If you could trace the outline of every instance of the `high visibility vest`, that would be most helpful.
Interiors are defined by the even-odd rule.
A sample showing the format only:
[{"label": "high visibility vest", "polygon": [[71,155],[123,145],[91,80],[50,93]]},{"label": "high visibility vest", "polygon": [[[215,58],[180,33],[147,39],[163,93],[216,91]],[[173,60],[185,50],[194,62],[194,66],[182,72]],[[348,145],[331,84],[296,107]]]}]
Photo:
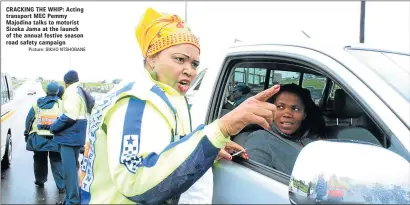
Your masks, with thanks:
[{"label": "high visibility vest", "polygon": [[[198,152],[198,157],[193,157],[191,162],[203,157],[203,162],[209,164],[213,162],[220,148],[224,146],[229,139],[225,138],[220,131],[216,122],[206,125],[200,125],[194,130],[192,129],[186,100],[171,93],[176,92],[173,88],[151,80],[145,72],[134,81],[118,89],[113,90],[97,103],[92,112],[89,123],[89,128],[81,170],[79,175],[81,190],[81,204],[111,203],[126,204],[134,204],[138,201],[154,201],[164,196],[159,194],[162,189],[167,189],[160,185],[171,186],[170,181],[184,180],[179,178],[175,171],[179,168],[187,169],[190,168],[182,164],[190,159],[191,154]],[[134,109],[133,120],[138,123],[133,126],[125,126],[127,114],[111,122],[112,113],[118,111],[117,108],[125,104]],[[126,129],[120,137],[109,136],[120,144],[107,145],[109,137],[107,128]],[[149,154],[158,153],[160,161],[147,166],[142,159],[148,159]],[[196,149],[197,144],[207,142],[200,147],[206,147],[215,154],[207,158],[201,152],[202,148]],[[119,155],[118,162],[115,166],[115,170],[111,170],[107,162],[109,157]],[[149,131],[143,130],[158,130],[163,131],[161,136],[146,135]],[[178,153],[179,159],[167,159],[167,153]],[[139,186],[134,188],[131,182],[136,174],[138,179]],[[159,150],[148,150],[156,143],[163,147]],[[158,117],[153,118],[149,117],[154,113],[163,118],[157,123]],[[178,196],[166,196],[171,202]],[[151,177],[142,173],[149,173],[157,177]],[[193,174],[206,171],[206,169],[201,169]],[[153,190],[159,195],[150,196]],[[140,148],[139,143],[140,138],[142,143]],[[128,160],[134,163],[124,163]],[[181,145],[181,149],[174,148]],[[123,184],[116,183],[123,180]],[[140,130],[137,135],[136,129]],[[172,147],[167,147],[172,143]],[[108,151],[108,147],[113,148]],[[144,149],[149,151],[140,151]]]},{"label": "high visibility vest", "polygon": [[38,107],[37,103],[33,104],[33,109],[35,113],[35,118],[32,125],[32,129],[30,132],[30,134],[35,132],[39,135],[44,136],[53,136],[53,134],[47,129],[39,129],[39,127],[48,126],[49,126],[55,122],[60,115],[61,115],[63,106],[62,107],[62,102],[59,98],[57,101],[51,109],[43,109]]},{"label": "high visibility vest", "polygon": [[[178,128],[177,118],[175,110],[170,109],[169,105],[157,94],[148,90],[146,93],[142,86],[138,87],[133,84],[135,83],[129,83],[118,91],[107,94],[102,103],[96,105],[96,106],[93,110],[92,116],[90,120],[89,131],[86,144],[85,145],[84,160],[88,164],[82,166],[79,177],[81,182],[80,185],[82,188],[81,192],[82,194],[82,198],[88,198],[87,202],[84,204],[93,203],[93,200],[89,201],[91,189],[90,189],[94,179],[92,168],[94,167],[95,155],[95,148],[92,148],[97,140],[97,136],[101,138],[107,138],[106,134],[103,130],[103,126],[105,118],[109,110],[113,109],[118,105],[114,102],[118,102],[120,98],[139,97],[139,99],[148,100],[162,113],[172,131],[171,135],[173,138],[179,136],[182,129]],[[125,197],[120,194],[111,199],[117,203],[128,203],[132,202],[123,198]],[[94,200],[101,200],[101,196],[92,193]],[[147,83],[143,86],[152,86],[156,84],[151,83]],[[107,190],[107,195],[112,195],[111,191]],[[156,126],[157,129],[163,129],[165,128]],[[176,140],[171,138],[170,142]],[[118,124],[118,126],[123,126],[122,124]],[[97,187],[93,189],[99,189]]]}]

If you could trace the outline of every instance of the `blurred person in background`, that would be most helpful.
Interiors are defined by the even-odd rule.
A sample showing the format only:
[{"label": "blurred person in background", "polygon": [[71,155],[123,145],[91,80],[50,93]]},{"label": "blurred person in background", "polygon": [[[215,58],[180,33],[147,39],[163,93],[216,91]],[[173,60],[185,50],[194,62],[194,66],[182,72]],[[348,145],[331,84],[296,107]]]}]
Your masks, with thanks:
[{"label": "blurred person in background", "polygon": [[60,85],[59,87],[59,91],[57,95],[61,100],[64,94],[65,89],[64,86]]},{"label": "blurred person in background", "polygon": [[52,81],[46,85],[46,97],[40,97],[32,106],[28,114],[26,119],[24,135],[25,135],[26,146],[26,150],[33,151],[35,183],[38,187],[43,188],[48,176],[48,158],[49,156],[53,178],[60,193],[64,193],[64,189],[65,187],[63,177],[63,172],[61,156],[60,156],[58,144],[53,139],[53,135],[50,131],[50,125],[62,114],[62,101],[57,96],[59,89],[58,82]]},{"label": "blurred person in background", "polygon": [[247,99],[247,93],[248,95],[251,91],[251,88],[245,84],[243,83],[239,83],[234,86],[234,87],[230,92],[230,96],[228,97],[231,102],[233,102],[233,106],[236,107],[238,106]]},{"label": "blurred person in background", "polygon": [[[60,85],[59,87],[59,91],[57,95],[61,100],[64,94],[65,89],[64,86]],[[84,151],[84,146],[81,146],[80,151],[80,153],[83,153]],[[79,167],[79,163],[77,159],[77,161],[76,165],[78,170]]]},{"label": "blurred person in background", "polygon": [[78,73],[73,70],[69,70],[64,76],[64,80],[66,89],[62,97],[63,105],[63,112],[59,118],[51,125],[50,130],[54,135],[54,139],[60,146],[60,150],[64,172],[64,177],[66,188],[66,195],[64,201],[57,202],[60,204],[80,204],[79,185],[77,167],[80,150],[85,143],[87,124],[87,113],[90,113],[94,102],[90,94],[81,87],[79,80]]}]

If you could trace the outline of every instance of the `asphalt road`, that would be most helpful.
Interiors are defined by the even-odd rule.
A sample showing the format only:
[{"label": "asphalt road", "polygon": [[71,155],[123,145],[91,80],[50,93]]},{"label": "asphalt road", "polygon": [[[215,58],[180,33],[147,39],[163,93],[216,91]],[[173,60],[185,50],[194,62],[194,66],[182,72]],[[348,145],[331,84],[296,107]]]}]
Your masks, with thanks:
[{"label": "asphalt road", "polygon": [[[44,188],[37,188],[34,183],[33,160],[33,153],[25,149],[25,143],[23,133],[25,120],[31,105],[40,97],[45,95],[40,83],[30,81],[23,84],[15,90],[15,99],[13,103],[16,109],[16,113],[8,120],[13,120],[13,146],[12,157],[13,157],[10,168],[1,172],[2,177],[1,182],[1,204],[54,204],[58,201],[64,199],[64,194],[59,194],[51,173],[50,165],[48,165],[49,170],[48,175],[48,180],[45,184]],[[28,88],[36,88],[36,95],[27,95]]]}]

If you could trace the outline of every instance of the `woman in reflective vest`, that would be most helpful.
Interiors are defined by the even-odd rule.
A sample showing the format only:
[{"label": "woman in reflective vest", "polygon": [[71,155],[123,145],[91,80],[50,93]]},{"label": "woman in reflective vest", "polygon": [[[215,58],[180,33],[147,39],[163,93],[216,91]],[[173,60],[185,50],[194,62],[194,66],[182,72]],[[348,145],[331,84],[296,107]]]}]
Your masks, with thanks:
[{"label": "woman in reflective vest", "polygon": [[[132,82],[126,83],[119,89],[112,91],[94,107],[91,116],[85,151],[80,174],[81,204],[159,204],[178,203],[185,194],[190,193],[191,199],[197,198],[204,203],[212,203],[212,169],[210,169],[218,155],[230,159],[230,155],[221,148],[238,151],[244,149],[229,140],[229,136],[237,133],[249,124],[258,124],[269,130],[268,121],[272,121],[276,107],[264,101],[278,91],[278,86],[267,90],[250,98],[234,110],[208,125],[192,126],[185,94],[196,75],[199,62],[200,47],[198,39],[178,16],[159,13],[148,7],[136,30],[136,36],[144,59],[144,67]],[[184,193],[193,186],[198,186],[190,192]]]},{"label": "woman in reflective vest", "polygon": [[60,193],[64,192],[65,184],[64,186],[62,163],[57,143],[53,139],[53,134],[49,131],[50,125],[62,114],[62,101],[57,96],[59,88],[58,82],[52,81],[46,85],[46,92],[47,96],[39,98],[32,106],[27,116],[25,125],[26,149],[34,152],[34,164],[35,184],[40,187],[44,187],[44,183],[47,181],[48,169],[48,162],[47,157],[49,157],[54,180]]}]

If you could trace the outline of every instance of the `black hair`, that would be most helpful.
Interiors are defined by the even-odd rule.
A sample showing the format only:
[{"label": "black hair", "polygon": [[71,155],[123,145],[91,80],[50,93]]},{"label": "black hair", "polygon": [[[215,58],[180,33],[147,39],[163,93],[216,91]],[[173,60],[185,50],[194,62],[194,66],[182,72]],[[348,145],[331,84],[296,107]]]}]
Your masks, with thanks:
[{"label": "black hair", "polygon": [[266,101],[273,104],[277,98],[281,93],[286,92],[294,94],[300,98],[304,106],[305,110],[306,118],[302,122],[300,127],[297,132],[303,132],[310,128],[312,132],[316,133],[323,137],[325,136],[325,123],[320,109],[314,102],[311,97],[311,94],[309,90],[301,87],[293,83],[291,84],[284,84],[280,86],[280,90],[273,96]]},{"label": "black hair", "polygon": [[243,95],[249,94],[251,92],[251,88],[248,86],[244,87],[243,88],[239,90],[242,94]]}]

